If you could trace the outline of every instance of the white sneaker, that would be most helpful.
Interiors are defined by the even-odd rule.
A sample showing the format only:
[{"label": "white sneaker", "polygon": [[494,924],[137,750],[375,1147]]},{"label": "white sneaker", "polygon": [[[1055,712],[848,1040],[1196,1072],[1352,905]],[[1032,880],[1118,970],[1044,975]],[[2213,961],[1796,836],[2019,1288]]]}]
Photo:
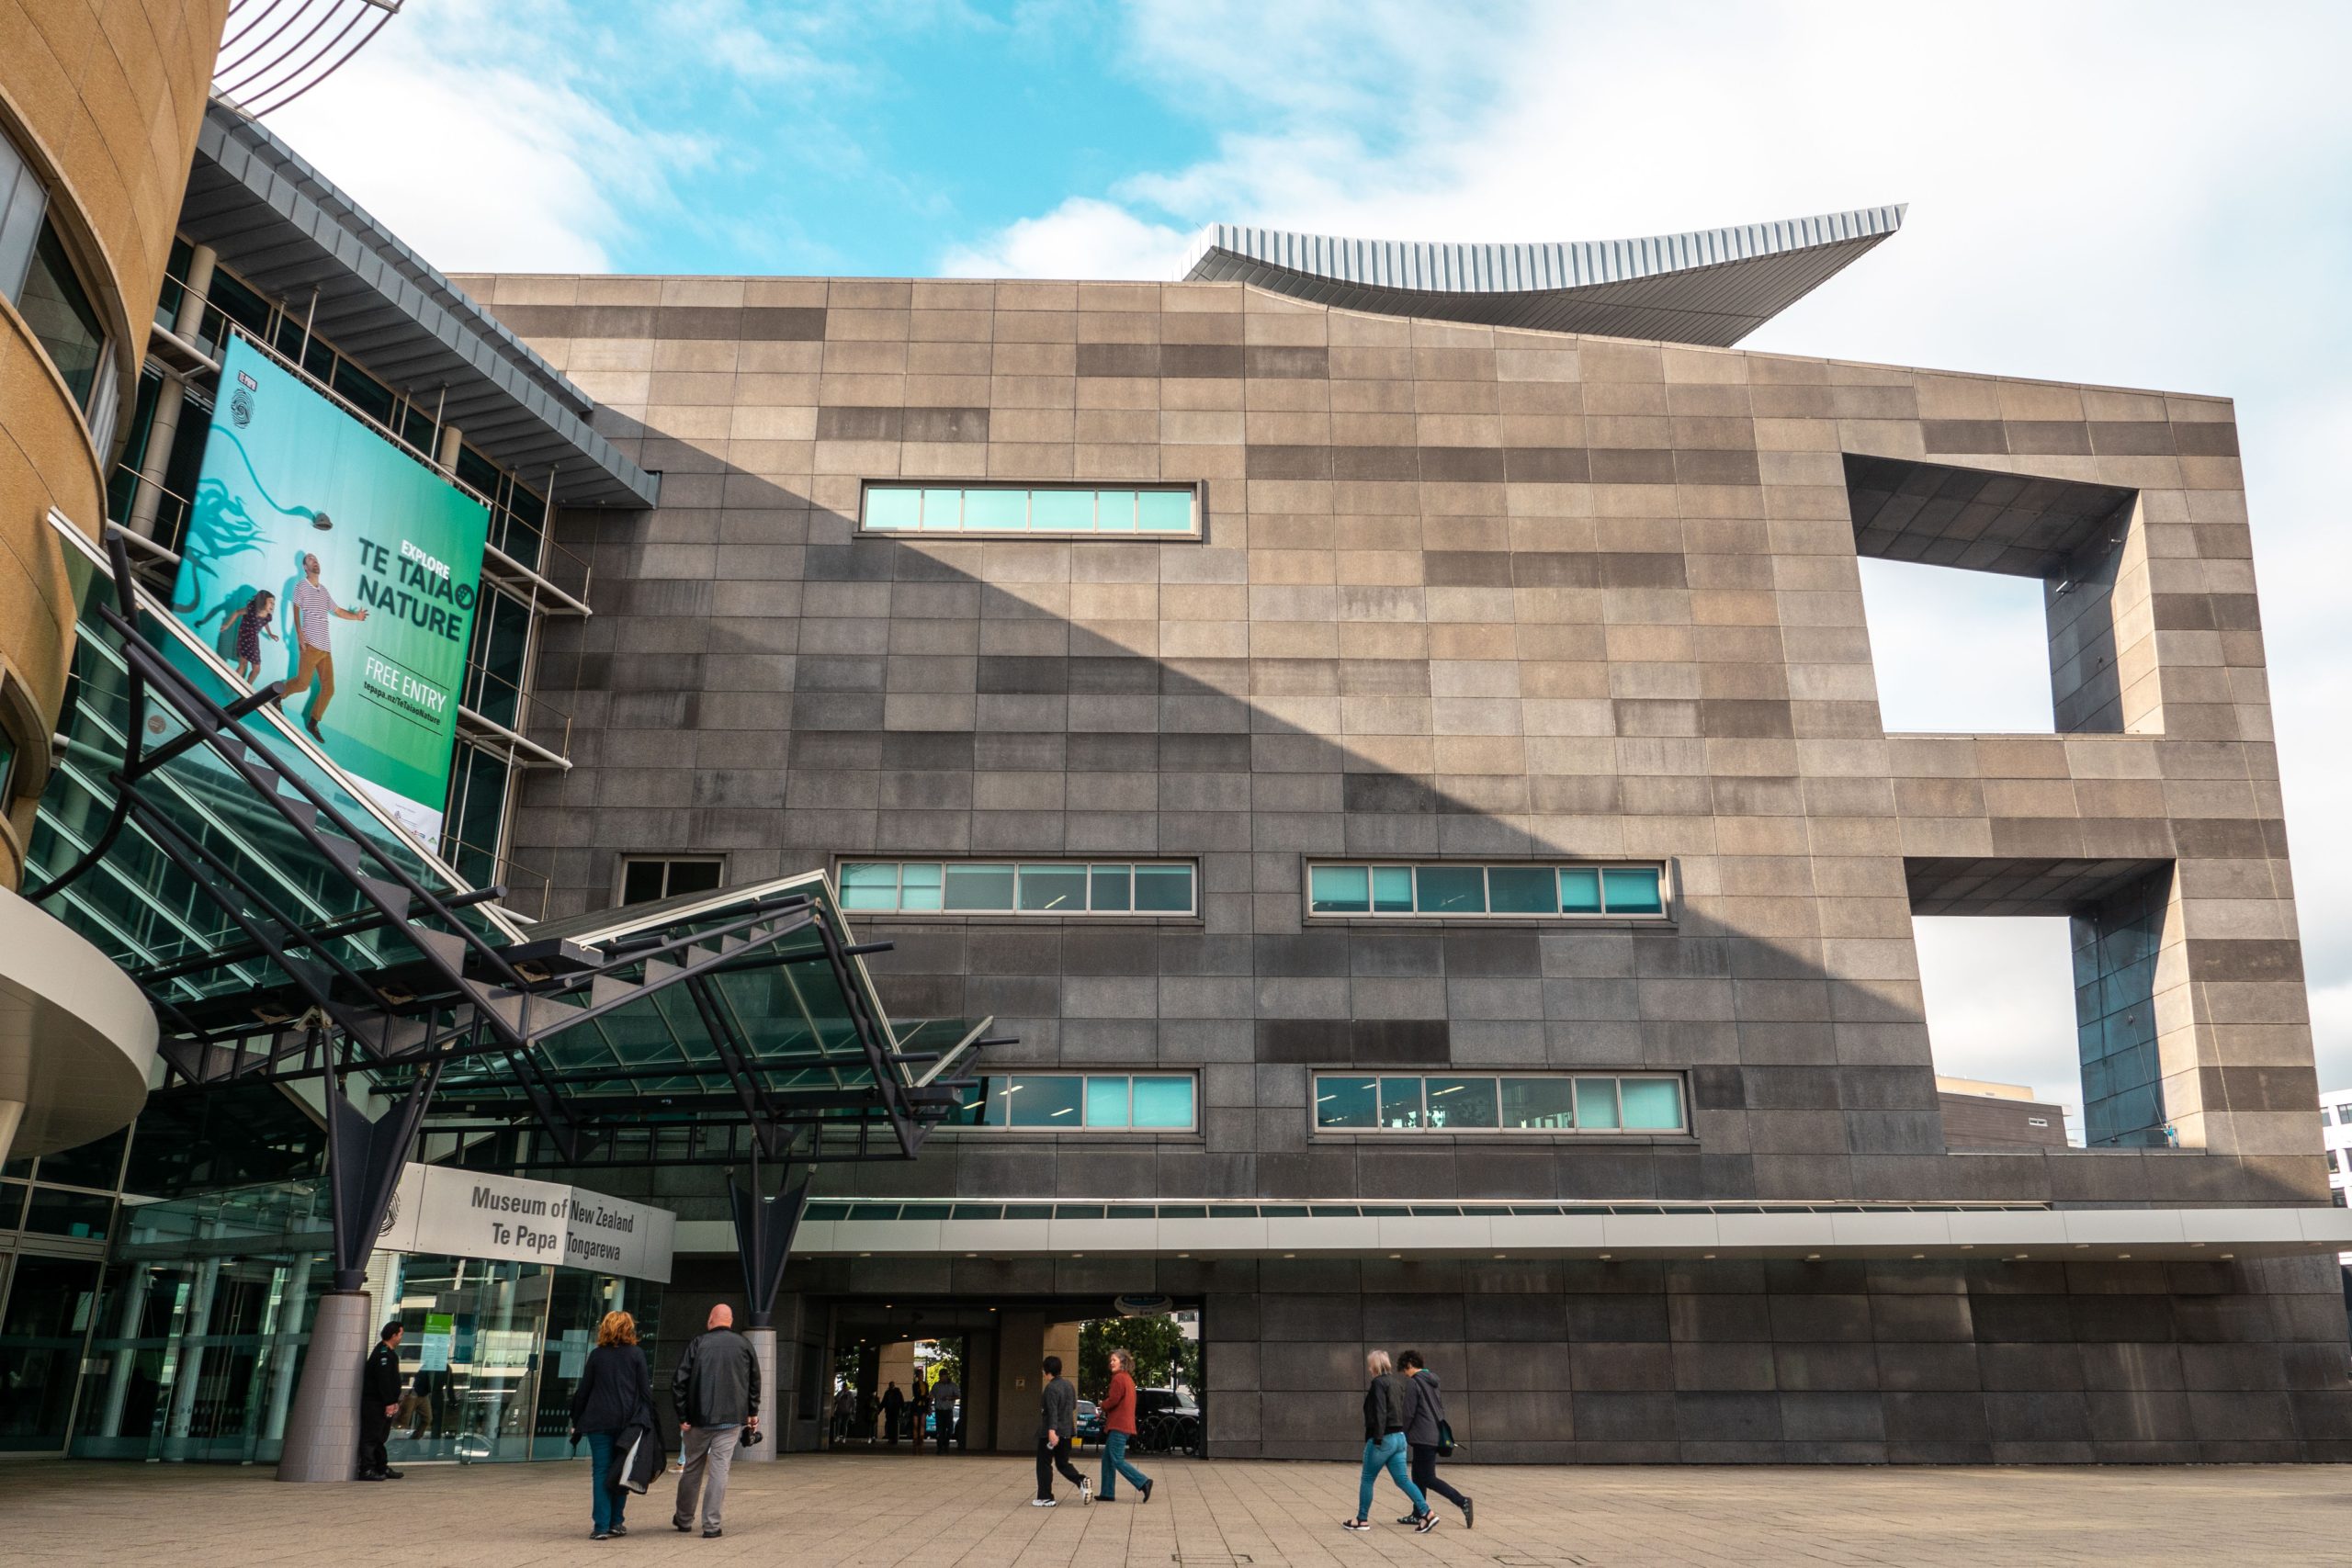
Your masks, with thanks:
[{"label": "white sneaker", "polygon": [[1036,1498],[1032,1500],[1031,1504],[1032,1507],[1053,1507],[1057,1506],[1056,1499],[1046,1498]]},{"label": "white sneaker", "polygon": [[1091,1504],[1092,1497],[1091,1481],[1082,1479],[1080,1484],[1080,1499],[1082,1505]]}]

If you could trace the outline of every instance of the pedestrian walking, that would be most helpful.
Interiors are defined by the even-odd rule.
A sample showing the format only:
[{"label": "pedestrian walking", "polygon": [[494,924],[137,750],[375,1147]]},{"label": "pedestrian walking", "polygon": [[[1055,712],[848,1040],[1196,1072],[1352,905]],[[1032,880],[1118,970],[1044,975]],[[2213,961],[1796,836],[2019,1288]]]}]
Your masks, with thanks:
[{"label": "pedestrian walking", "polygon": [[1354,1531],[1370,1530],[1369,1516],[1377,1475],[1385,1469],[1414,1506],[1410,1521],[1419,1534],[1433,1529],[1439,1520],[1408,1472],[1405,1390],[1385,1350],[1374,1350],[1365,1358],[1369,1382],[1363,1401],[1364,1442],[1357,1506],[1353,1517],[1343,1521],[1343,1528]]},{"label": "pedestrian walking", "polygon": [[683,1466],[672,1523],[681,1532],[692,1530],[699,1499],[704,1540],[721,1536],[723,1502],[733,1459],[741,1436],[758,1427],[760,1382],[757,1359],[748,1339],[732,1328],[731,1308],[723,1303],[711,1308],[706,1333],[690,1342],[673,1378],[673,1396],[681,1418]]},{"label": "pedestrian walking", "polygon": [[845,1440],[852,1430],[857,1404],[857,1395],[851,1386],[844,1383],[835,1395],[832,1407],[831,1436],[836,1443]]},{"label": "pedestrian walking", "polygon": [[928,1422],[934,1399],[922,1373],[919,1371],[914,1377],[910,1402],[913,1451],[918,1455],[922,1452],[927,1433]]},{"label": "pedestrian walking", "polygon": [[1074,1439],[1077,1396],[1074,1385],[1061,1375],[1063,1366],[1058,1357],[1048,1355],[1043,1360],[1044,1385],[1041,1393],[1041,1421],[1036,1441],[1035,1460],[1037,1492],[1032,1506],[1047,1507],[1057,1506],[1053,1494],[1053,1474],[1057,1469],[1062,1477],[1078,1487],[1081,1505],[1091,1502],[1091,1483],[1071,1463],[1067,1456]]},{"label": "pedestrian walking", "polygon": [[888,1445],[895,1447],[899,1439],[902,1412],[906,1402],[904,1395],[894,1380],[888,1382],[880,1403],[883,1427]]},{"label": "pedestrian walking", "polygon": [[364,1362],[361,1393],[361,1438],[356,1480],[373,1482],[401,1479],[404,1473],[390,1467],[386,1445],[399,1410],[402,1386],[398,1347],[404,1332],[401,1322],[397,1318],[384,1324],[379,1341]]},{"label": "pedestrian walking", "polygon": [[1136,1430],[1136,1396],[1131,1352],[1123,1348],[1111,1349],[1111,1382],[1098,1407],[1104,1433],[1099,1495],[1106,1502],[1114,1500],[1117,1478],[1123,1476],[1138,1491],[1138,1503],[1148,1503],[1155,1482],[1126,1461],[1126,1450]]},{"label": "pedestrian walking", "polygon": [[[1427,1368],[1419,1351],[1408,1348],[1398,1357],[1406,1396],[1406,1436],[1410,1457],[1409,1472],[1413,1483],[1425,1494],[1445,1497],[1461,1510],[1465,1529],[1475,1528],[1474,1500],[1437,1476],[1438,1461],[1452,1450],[1452,1434],[1437,1374]],[[1413,1523],[1409,1517],[1397,1522]]]},{"label": "pedestrian walking", "polygon": [[948,1451],[956,1435],[956,1425],[961,1394],[960,1387],[950,1373],[943,1371],[931,1388],[937,1438],[936,1451],[943,1454]]},{"label": "pedestrian walking", "polygon": [[592,1471],[592,1540],[626,1536],[625,1513],[628,1492],[619,1473],[621,1435],[634,1427],[650,1425],[648,1414],[654,1400],[650,1371],[630,1313],[616,1311],[605,1314],[571,1402],[571,1428],[575,1444],[583,1436],[589,1444]]}]

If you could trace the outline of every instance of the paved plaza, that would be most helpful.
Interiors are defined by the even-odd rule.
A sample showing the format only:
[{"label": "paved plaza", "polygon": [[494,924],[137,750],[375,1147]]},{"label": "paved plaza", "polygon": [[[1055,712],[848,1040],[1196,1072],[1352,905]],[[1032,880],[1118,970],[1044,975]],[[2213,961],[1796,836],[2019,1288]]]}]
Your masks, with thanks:
[{"label": "paved plaza", "polygon": [[1455,1468],[1450,1473],[1480,1505],[1479,1529],[1465,1532],[1454,1517],[1425,1537],[1392,1526],[1400,1500],[1384,1479],[1372,1535],[1350,1536],[1336,1527],[1353,1502],[1353,1467],[1306,1462],[1158,1461],[1155,1501],[1032,1510],[1027,1459],[794,1455],[779,1465],[738,1466],[721,1543],[671,1531],[669,1480],[632,1505],[629,1538],[592,1544],[582,1466],[415,1467],[397,1484],[330,1487],[277,1485],[266,1470],[40,1461],[0,1465],[0,1558],[48,1565],[134,1562],[193,1564],[401,1564],[413,1568],[526,1568],[594,1561],[674,1563],[754,1560],[817,1568],[1316,1568],[1379,1562],[1431,1568],[1628,1568],[1633,1565],[2060,1564],[2343,1564],[2352,1535],[2352,1474],[2334,1466],[1993,1469]]}]

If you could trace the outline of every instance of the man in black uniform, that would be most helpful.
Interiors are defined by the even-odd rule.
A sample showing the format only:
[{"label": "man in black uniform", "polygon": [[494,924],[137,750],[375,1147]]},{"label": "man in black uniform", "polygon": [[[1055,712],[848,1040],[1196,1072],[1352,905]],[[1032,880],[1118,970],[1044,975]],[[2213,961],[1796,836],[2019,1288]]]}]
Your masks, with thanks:
[{"label": "man in black uniform", "polygon": [[402,1478],[403,1472],[390,1468],[385,1445],[398,1412],[402,1382],[398,1348],[404,1330],[397,1318],[384,1325],[379,1341],[364,1363],[361,1389],[361,1438],[357,1480],[373,1481]]}]

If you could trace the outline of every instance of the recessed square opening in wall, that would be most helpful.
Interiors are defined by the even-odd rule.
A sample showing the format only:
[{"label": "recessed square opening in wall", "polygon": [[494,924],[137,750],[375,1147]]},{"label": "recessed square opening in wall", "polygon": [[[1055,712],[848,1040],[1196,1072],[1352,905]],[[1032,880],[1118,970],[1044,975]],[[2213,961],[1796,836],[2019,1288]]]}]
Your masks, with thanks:
[{"label": "recessed square opening in wall", "polygon": [[2055,727],[2042,583],[2035,579],[1867,558],[1858,563],[1883,728],[1891,732],[1958,733],[2053,733]]},{"label": "recessed square opening in wall", "polygon": [[1913,923],[1931,1051],[1949,1149],[1961,1150],[2084,1145],[2083,1068],[2078,1040],[2073,922],[2064,916],[2011,917],[1915,917]]}]

